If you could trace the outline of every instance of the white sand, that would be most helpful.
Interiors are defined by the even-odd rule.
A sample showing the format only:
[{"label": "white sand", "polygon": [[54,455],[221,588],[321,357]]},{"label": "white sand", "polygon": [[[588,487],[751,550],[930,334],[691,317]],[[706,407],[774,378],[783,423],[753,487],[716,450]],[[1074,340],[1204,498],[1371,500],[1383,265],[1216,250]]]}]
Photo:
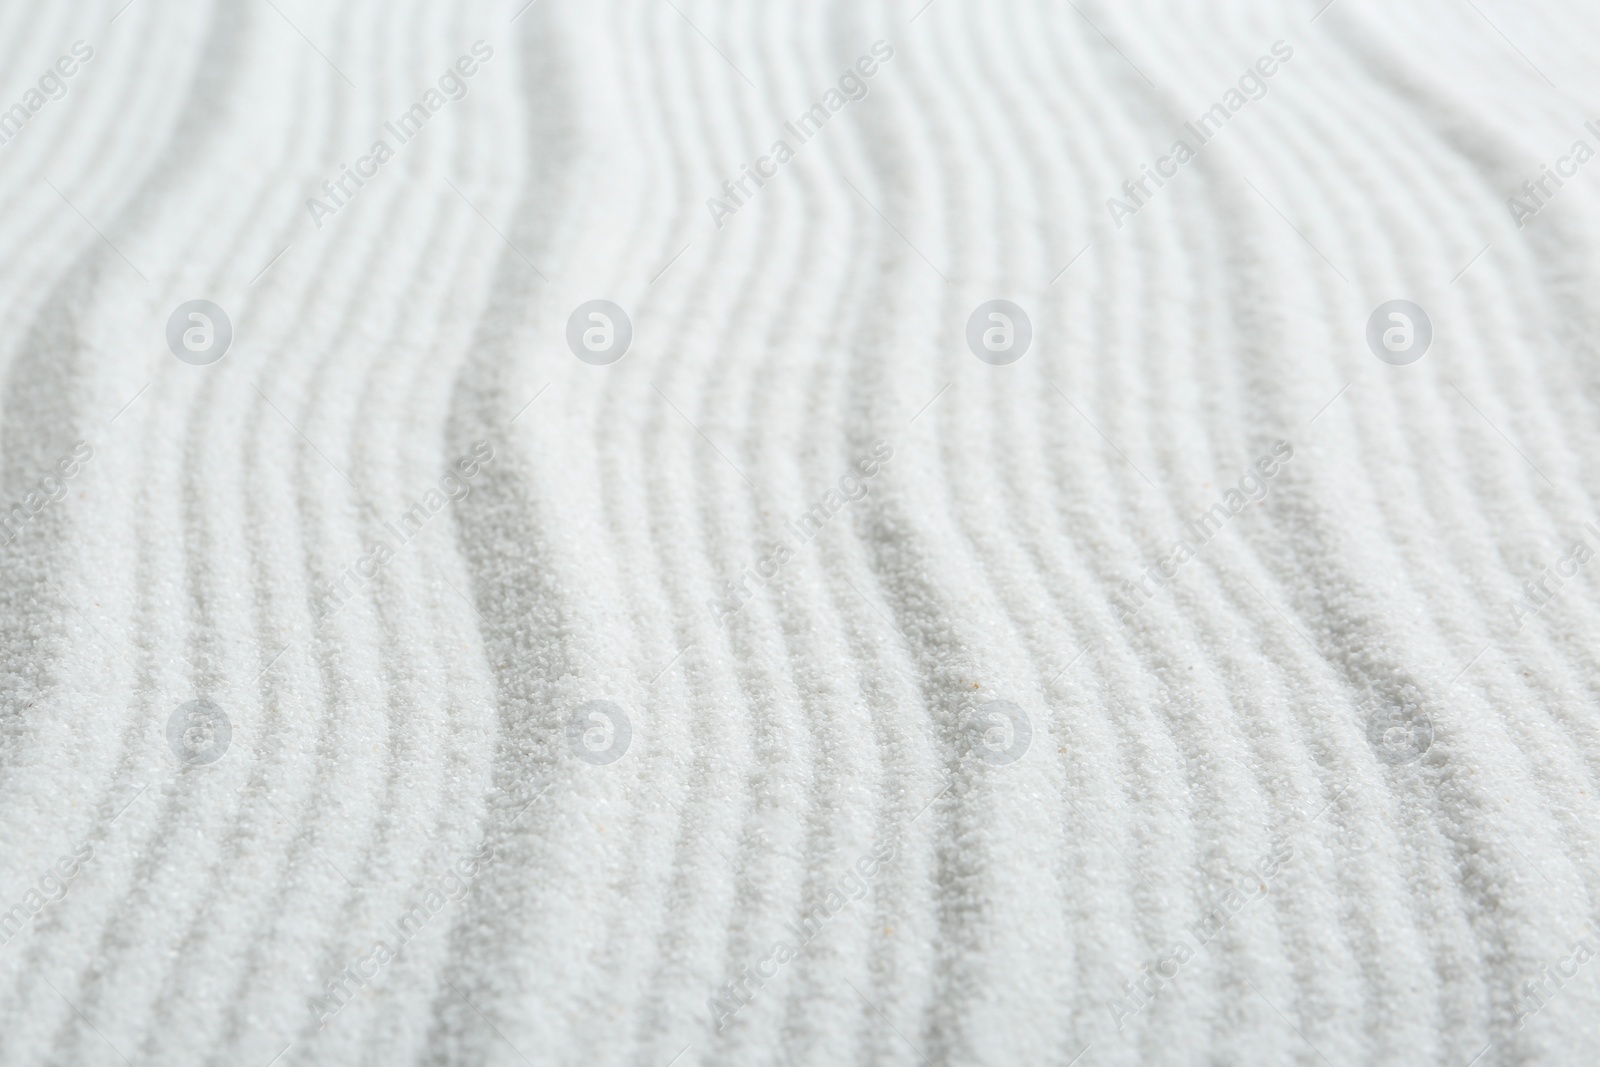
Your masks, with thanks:
[{"label": "white sand", "polygon": [[[590,4],[567,0],[424,3],[29,4],[0,6],[0,105],[28,116],[0,151],[0,473],[12,527],[0,552],[0,1064],[1060,1064],[1586,1064],[1600,1060],[1596,771],[1600,766],[1600,364],[1595,361],[1599,164],[1571,155],[1574,140],[1600,150],[1599,9],[1581,3],[1191,3]],[[1421,360],[1393,366],[1368,350],[1368,315],[1395,298],[1424,307],[1434,336]],[[968,316],[995,298],[1024,309],[1032,342],[1016,362],[968,350]],[[633,329],[624,358],[568,350],[568,316],[593,299],[620,305]],[[219,305],[233,330],[223,358],[169,352],[168,319],[191,299]],[[1191,161],[1170,149],[1214,102],[1227,120]],[[1527,201],[1520,229],[1506,201],[1546,166],[1577,173]],[[828,122],[804,143],[785,126],[817,104]],[[403,141],[391,124],[415,103],[427,124]]]}]

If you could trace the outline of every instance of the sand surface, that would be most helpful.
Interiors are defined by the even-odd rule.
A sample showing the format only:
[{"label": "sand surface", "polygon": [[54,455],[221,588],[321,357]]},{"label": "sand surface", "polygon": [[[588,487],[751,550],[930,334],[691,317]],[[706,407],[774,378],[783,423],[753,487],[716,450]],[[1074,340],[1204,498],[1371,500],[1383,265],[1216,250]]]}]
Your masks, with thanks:
[{"label": "sand surface", "polygon": [[922,1],[794,4],[243,0],[13,3],[0,4],[0,1064],[1167,1065],[1577,1065],[1600,1061],[1600,586],[1599,9],[1587,3]]}]

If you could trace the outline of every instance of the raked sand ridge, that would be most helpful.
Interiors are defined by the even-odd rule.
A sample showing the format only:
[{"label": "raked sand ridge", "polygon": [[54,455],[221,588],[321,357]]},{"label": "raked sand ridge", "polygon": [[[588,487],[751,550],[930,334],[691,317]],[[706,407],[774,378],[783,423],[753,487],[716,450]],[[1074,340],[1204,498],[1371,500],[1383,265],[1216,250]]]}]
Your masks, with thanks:
[{"label": "raked sand ridge", "polygon": [[0,5],[0,659],[0,1064],[1297,1064],[1575,1065],[1600,1059],[1600,582],[1600,363],[1595,360],[1600,94],[1589,55],[1600,13],[1580,4],[1170,3],[619,3],[116,3]]}]

